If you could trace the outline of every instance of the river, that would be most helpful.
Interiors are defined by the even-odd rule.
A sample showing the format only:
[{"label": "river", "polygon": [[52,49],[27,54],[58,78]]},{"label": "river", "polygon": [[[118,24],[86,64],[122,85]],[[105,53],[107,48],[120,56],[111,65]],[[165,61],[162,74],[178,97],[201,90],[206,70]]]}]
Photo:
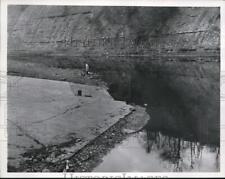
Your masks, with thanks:
[{"label": "river", "polygon": [[124,171],[129,172],[152,172],[189,171],[204,171],[211,172],[219,171],[219,138],[220,140],[219,123],[220,119],[219,115],[220,111],[219,96],[219,73],[220,64],[212,59],[204,58],[202,59],[196,58],[179,59],[175,58],[166,60],[162,59],[151,60],[141,59],[130,60],[124,59],[120,59],[120,65],[113,64],[113,60],[107,58],[108,64],[112,63],[108,70],[101,71],[102,77],[109,85],[109,92],[115,99],[127,101],[129,104],[147,105],[146,109],[150,116],[150,120],[145,129],[145,130],[129,137],[109,152],[103,159],[102,163],[93,170],[97,172],[120,172]]}]

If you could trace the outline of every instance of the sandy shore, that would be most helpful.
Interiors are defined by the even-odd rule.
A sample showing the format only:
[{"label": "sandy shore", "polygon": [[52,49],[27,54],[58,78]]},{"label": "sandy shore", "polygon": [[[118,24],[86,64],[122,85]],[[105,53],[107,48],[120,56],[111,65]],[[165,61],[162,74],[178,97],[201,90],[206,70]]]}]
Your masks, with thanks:
[{"label": "sandy shore", "polygon": [[[102,158],[113,148],[118,144],[131,135],[144,129],[145,124],[148,122],[149,118],[148,114],[145,112],[145,108],[136,105],[132,112],[123,118],[119,120],[116,124],[113,125],[104,132],[97,137],[67,159],[59,161],[54,161],[55,159],[53,156],[62,154],[62,148],[56,146],[39,150],[34,151],[30,151],[24,155],[26,157],[30,159],[26,160],[21,166],[19,170],[29,172],[90,172],[102,162]],[[51,161],[48,160],[52,157]],[[68,167],[66,170],[66,166]]]},{"label": "sandy shore", "polygon": [[[124,138],[127,133],[138,130],[145,124],[148,118],[143,108],[139,107],[135,108],[121,101],[115,101],[108,93],[104,87],[88,85],[84,85],[66,82],[48,80],[31,78],[24,77],[8,76],[8,144],[9,148],[8,167],[8,171],[52,171],[59,172],[64,170],[66,160],[70,161],[71,165],[69,170],[76,171],[91,171],[93,167],[99,163],[97,159],[99,159],[111,148],[113,144],[117,143]],[[96,158],[89,164],[93,163],[93,166],[88,166],[83,159],[88,156],[87,153],[94,154]],[[129,130],[123,131],[123,128],[126,123],[130,123]],[[82,96],[77,95],[77,90],[82,90]],[[79,155],[82,159],[77,163],[74,159],[79,159]],[[81,167],[76,167],[78,163]],[[96,147],[97,154],[94,152]],[[138,113],[140,115],[135,117]]]},{"label": "sandy shore", "polygon": [[[61,160],[70,157],[75,152],[80,149],[119,120],[130,113],[133,107],[121,101],[115,101],[108,93],[105,89],[97,86],[85,85],[65,82],[31,78],[24,77],[8,76],[8,144],[9,148],[8,152],[9,156],[9,165],[19,167],[23,161],[30,160],[22,155],[30,150],[40,150],[55,146],[61,146],[63,153],[59,156],[53,156],[54,160]],[[82,92],[81,96],[77,95],[80,89]]]}]

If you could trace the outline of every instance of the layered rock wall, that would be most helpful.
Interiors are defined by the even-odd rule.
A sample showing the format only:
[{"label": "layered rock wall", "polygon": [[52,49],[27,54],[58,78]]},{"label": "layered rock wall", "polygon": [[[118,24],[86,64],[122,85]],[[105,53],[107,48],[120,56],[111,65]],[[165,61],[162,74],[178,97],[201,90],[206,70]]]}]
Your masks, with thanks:
[{"label": "layered rock wall", "polygon": [[130,54],[148,54],[152,51],[168,52],[187,51],[212,51],[219,50],[220,36],[220,13],[219,8],[214,7],[206,8],[181,8],[173,7],[169,8],[137,7],[103,7],[43,6],[9,6],[8,11],[8,41],[9,51],[23,51],[36,52],[45,51],[57,53],[65,52],[72,55],[88,53],[93,54],[107,54],[112,55],[129,53]]}]

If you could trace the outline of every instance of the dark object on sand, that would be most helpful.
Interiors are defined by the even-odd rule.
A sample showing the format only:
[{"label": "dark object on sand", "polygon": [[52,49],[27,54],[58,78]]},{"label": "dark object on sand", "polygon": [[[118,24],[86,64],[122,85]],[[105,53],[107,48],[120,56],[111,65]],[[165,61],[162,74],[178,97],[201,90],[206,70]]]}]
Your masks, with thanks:
[{"label": "dark object on sand", "polygon": [[78,90],[78,96],[82,96],[82,90]]}]

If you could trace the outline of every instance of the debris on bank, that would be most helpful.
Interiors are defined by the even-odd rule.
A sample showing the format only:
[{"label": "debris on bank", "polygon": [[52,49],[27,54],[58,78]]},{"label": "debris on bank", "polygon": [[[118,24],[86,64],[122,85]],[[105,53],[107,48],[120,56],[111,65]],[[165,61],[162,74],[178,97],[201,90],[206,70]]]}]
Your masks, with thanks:
[{"label": "debris on bank", "polygon": [[115,124],[85,146],[75,153],[69,158],[62,160],[55,161],[56,156],[63,155],[66,153],[62,149],[56,146],[38,151],[30,151],[28,156],[28,153],[24,155],[24,157],[29,157],[30,160],[26,160],[21,166],[20,171],[33,172],[90,172],[98,165],[102,162],[102,158],[116,145],[120,143],[130,135],[130,132],[125,132],[130,130],[133,132],[137,132],[144,128],[145,124],[149,121],[149,117],[147,113],[144,108],[139,106],[135,106],[132,112],[128,115],[121,119]]},{"label": "debris on bank", "polygon": [[[47,171],[44,166],[58,165],[56,164],[67,159],[117,122],[129,114],[133,108],[132,106],[123,101],[114,100],[105,88],[97,86],[49,80],[14,76],[8,76],[8,163],[8,172],[29,170],[30,171]],[[27,169],[23,167],[27,164]]]}]

